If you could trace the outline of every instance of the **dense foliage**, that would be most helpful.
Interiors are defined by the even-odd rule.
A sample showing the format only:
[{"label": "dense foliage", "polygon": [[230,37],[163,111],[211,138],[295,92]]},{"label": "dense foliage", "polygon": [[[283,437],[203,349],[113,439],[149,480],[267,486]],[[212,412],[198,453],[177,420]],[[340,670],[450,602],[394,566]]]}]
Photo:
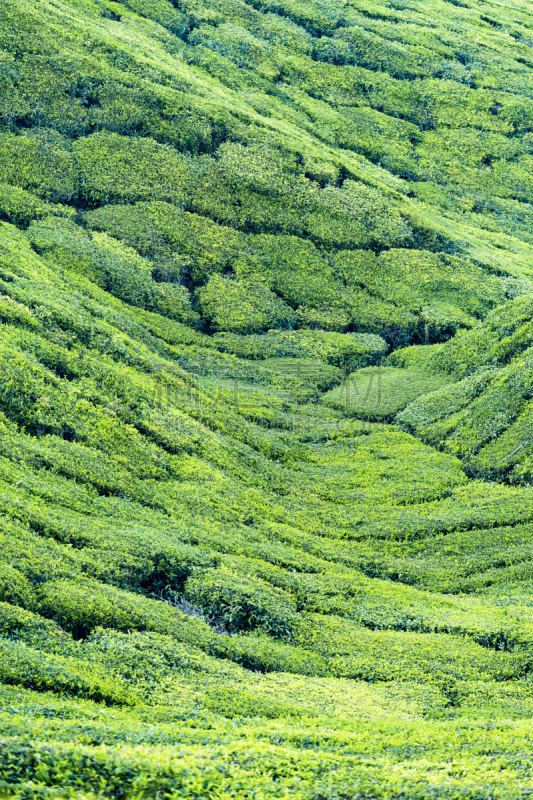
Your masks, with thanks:
[{"label": "dense foliage", "polygon": [[0,5],[0,796],[21,798],[292,798],[303,800],[435,799],[514,800],[533,790],[530,743],[533,708],[533,426],[533,235],[533,10],[524,2],[469,0],[306,0],[4,0]]}]

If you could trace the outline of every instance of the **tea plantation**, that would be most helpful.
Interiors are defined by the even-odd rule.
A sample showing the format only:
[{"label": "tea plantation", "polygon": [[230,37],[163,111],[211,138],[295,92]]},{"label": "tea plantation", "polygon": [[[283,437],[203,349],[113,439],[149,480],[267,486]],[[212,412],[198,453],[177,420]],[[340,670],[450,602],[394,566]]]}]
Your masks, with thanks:
[{"label": "tea plantation", "polygon": [[513,800],[533,794],[533,8],[523,0],[195,0],[0,0],[0,799],[219,800]]}]

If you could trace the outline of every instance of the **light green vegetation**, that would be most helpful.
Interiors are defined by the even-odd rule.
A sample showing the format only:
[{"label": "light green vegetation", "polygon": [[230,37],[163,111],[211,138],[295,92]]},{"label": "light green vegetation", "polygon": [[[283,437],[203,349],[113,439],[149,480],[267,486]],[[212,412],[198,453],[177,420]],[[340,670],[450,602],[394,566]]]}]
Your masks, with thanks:
[{"label": "light green vegetation", "polygon": [[341,385],[329,391],[323,398],[324,403],[361,419],[392,420],[395,414],[419,396],[423,396],[448,384],[450,378],[441,374],[429,374],[419,369],[402,369],[386,366],[376,366],[353,371]]},{"label": "light green vegetation", "polygon": [[364,2],[276,0],[6,0],[0,4],[0,797],[24,800],[164,798],[338,800],[515,800],[533,791],[530,744],[533,709],[533,429],[530,420],[533,378],[533,111],[533,12],[526,2],[463,0]]},{"label": "light green vegetation", "polygon": [[531,399],[533,342],[531,332],[531,301],[529,297],[515,299],[501,306],[468,333],[461,333],[431,354],[425,363],[435,377],[452,379],[452,384],[412,403],[399,415],[398,420],[427,441],[460,457],[472,475],[490,479],[506,479],[512,483],[530,484],[532,473],[532,454]]}]

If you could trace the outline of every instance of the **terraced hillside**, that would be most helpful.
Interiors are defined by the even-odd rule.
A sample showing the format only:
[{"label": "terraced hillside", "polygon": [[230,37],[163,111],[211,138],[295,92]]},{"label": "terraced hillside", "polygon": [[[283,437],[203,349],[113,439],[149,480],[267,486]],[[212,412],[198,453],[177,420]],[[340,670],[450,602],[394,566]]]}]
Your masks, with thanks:
[{"label": "terraced hillside", "polygon": [[408,799],[514,800],[532,793],[533,670],[533,234],[533,7],[527,2],[468,0],[260,0],[2,0],[0,18],[0,798],[150,798],[344,800]]}]

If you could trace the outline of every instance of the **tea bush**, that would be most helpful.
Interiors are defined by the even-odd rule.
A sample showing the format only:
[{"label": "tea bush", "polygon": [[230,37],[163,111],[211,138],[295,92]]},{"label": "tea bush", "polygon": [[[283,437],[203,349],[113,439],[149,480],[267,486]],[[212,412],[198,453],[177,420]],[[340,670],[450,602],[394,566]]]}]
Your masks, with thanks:
[{"label": "tea bush", "polygon": [[421,370],[411,369],[399,369],[386,366],[384,367],[371,367],[355,371],[337,388],[331,390],[323,397],[323,402],[359,418],[366,419],[381,419],[392,420],[395,414],[421,395],[425,396],[447,384],[449,379],[445,376],[427,374]]},{"label": "tea bush", "polygon": [[77,194],[81,200],[92,205],[106,204],[119,201],[129,203],[139,200],[163,200],[178,204],[185,200],[188,175],[187,161],[171,147],[160,144],[148,138],[132,138],[104,131],[79,139],[74,143],[73,150],[77,172],[78,185]]},{"label": "tea bush", "polygon": [[82,661],[57,655],[44,655],[21,643],[0,641],[0,646],[2,654],[0,672],[2,683],[20,685],[41,691],[55,691],[92,699],[98,702],[104,701],[110,704],[134,705],[137,699],[129,687],[121,687],[121,679],[117,676],[108,676],[105,671],[95,666],[89,666]]},{"label": "tea bush", "polygon": [[199,318],[192,309],[190,295],[185,287],[156,283],[152,279],[151,263],[140,257],[133,249],[124,246],[106,234],[94,233],[91,237],[73,223],[65,220],[62,224],[49,220],[30,224],[28,237],[36,249],[55,263],[77,271],[127,303],[157,311],[171,318],[194,324]]},{"label": "tea bush", "polygon": [[532,270],[531,13],[526,4],[363,2],[107,0],[11,0],[0,8],[0,792],[16,798],[230,797],[515,799],[530,792],[529,741],[533,710],[531,601],[533,508],[531,430]]},{"label": "tea bush", "polygon": [[233,280],[214,275],[204,287],[198,291],[199,304],[203,317],[209,321],[212,329],[244,334],[256,333],[273,328],[292,328],[296,321],[296,316],[292,309],[265,286],[261,281],[247,280]]},{"label": "tea bush", "polygon": [[433,355],[429,365],[435,375],[449,373],[463,380],[409,405],[398,417],[401,423],[416,431],[427,440],[460,456],[474,475],[490,479],[508,478],[513,482],[528,483],[530,473],[529,456],[529,361],[531,356],[530,339],[529,300],[525,297],[511,301],[495,311],[468,333],[462,333]]},{"label": "tea bush", "polygon": [[275,592],[260,580],[241,577],[237,574],[221,570],[210,575],[194,576],[188,579],[185,588],[185,597],[198,606],[216,622],[231,632],[261,629],[277,638],[291,641],[297,621],[295,604],[291,597],[279,591]]},{"label": "tea bush", "polygon": [[243,358],[256,359],[266,359],[274,357],[309,357],[339,366],[346,366],[349,370],[379,360],[388,350],[387,345],[381,337],[371,334],[341,334],[323,331],[303,330],[280,332],[275,331],[269,332],[263,336],[240,336],[236,334],[217,333],[212,339],[216,347],[227,352],[232,352]]},{"label": "tea bush", "polygon": [[26,227],[32,220],[45,218],[49,216],[65,217],[74,216],[75,212],[71,207],[55,203],[48,203],[30,192],[7,183],[0,183],[0,215],[3,220]]},{"label": "tea bush", "polygon": [[52,129],[38,128],[23,131],[18,135],[5,132],[0,139],[0,159],[2,164],[0,179],[4,182],[32,192],[48,200],[58,202],[72,200],[76,193],[76,183],[77,175],[75,162],[70,141]]}]

